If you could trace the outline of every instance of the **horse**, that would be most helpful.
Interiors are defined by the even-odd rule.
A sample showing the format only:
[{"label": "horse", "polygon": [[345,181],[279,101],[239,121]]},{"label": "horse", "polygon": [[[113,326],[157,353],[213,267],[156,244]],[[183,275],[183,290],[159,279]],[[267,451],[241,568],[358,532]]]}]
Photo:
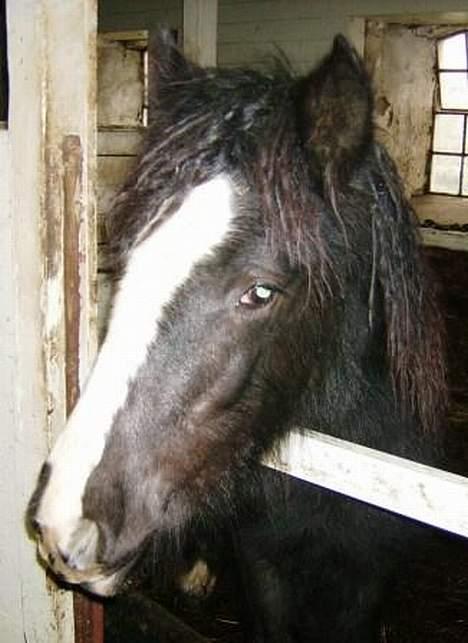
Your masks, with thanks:
[{"label": "horse", "polygon": [[139,159],[108,214],[110,255],[118,276],[107,333],[82,395],[42,469],[28,511],[41,557],[61,579],[104,597],[118,591],[146,543],[181,542],[200,526],[229,531],[246,596],[246,615],[257,642],[374,643],[380,639],[382,607],[397,573],[410,558],[424,529],[408,520],[268,469],[260,463],[293,428],[306,427],[435,466],[444,461],[444,441],[441,426],[446,404],[443,330],[432,281],[422,256],[415,220],[393,162],[374,136],[372,86],[360,57],[343,36],[337,36],[329,53],[308,75],[297,77],[280,61],[263,71],[240,69],[203,69],[186,59],[164,32],[158,39],[154,63],[157,76],[154,114]]}]

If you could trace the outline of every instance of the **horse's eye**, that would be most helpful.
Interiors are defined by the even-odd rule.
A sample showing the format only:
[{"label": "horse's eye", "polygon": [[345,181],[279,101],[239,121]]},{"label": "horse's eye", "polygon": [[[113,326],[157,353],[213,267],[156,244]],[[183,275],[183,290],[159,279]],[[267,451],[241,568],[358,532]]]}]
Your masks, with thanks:
[{"label": "horse's eye", "polygon": [[259,283],[252,286],[245,292],[244,292],[239,301],[239,304],[250,307],[258,307],[270,304],[273,300],[278,290],[276,287],[266,284]]}]

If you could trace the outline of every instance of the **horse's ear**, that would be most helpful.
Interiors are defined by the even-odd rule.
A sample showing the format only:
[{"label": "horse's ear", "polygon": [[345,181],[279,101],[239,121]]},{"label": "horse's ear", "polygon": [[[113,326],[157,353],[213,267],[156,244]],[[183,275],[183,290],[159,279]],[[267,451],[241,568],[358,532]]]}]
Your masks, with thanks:
[{"label": "horse's ear", "polygon": [[176,44],[173,33],[167,29],[163,29],[151,35],[148,44],[148,58],[150,95],[149,98],[151,108],[151,102],[158,101],[158,97],[165,93],[172,86],[177,83],[187,82],[196,77],[203,75],[203,70],[198,66],[187,59],[179,49]]},{"label": "horse's ear", "polygon": [[335,38],[332,50],[319,67],[299,82],[298,105],[298,116],[301,135],[319,171],[326,176],[348,176],[351,169],[362,156],[372,140],[372,94],[369,79],[362,60],[346,39],[340,35]]}]

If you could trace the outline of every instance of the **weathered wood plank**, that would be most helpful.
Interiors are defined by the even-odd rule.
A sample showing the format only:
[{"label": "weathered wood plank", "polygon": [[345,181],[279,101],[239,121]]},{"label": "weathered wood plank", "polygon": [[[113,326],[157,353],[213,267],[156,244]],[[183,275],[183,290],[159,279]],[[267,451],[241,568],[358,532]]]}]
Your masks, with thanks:
[{"label": "weathered wood plank", "polygon": [[130,31],[126,30],[124,31],[102,32],[99,35],[99,42],[109,42],[111,43],[116,41],[123,42],[127,42],[134,48],[144,48],[145,45],[148,39],[148,30],[132,30]]},{"label": "weathered wood plank", "polygon": [[71,413],[79,397],[80,385],[79,371],[80,351],[80,222],[81,213],[79,206],[80,189],[82,178],[83,154],[80,137],[72,134],[64,136],[62,147],[63,165],[63,192],[64,196],[63,211],[63,269],[64,291],[65,333],[65,356],[66,404],[67,416]]},{"label": "weathered wood plank", "polygon": [[184,7],[183,40],[183,48],[186,55],[193,61],[202,66],[215,66],[217,61],[217,33],[218,11],[218,0],[184,0]]},{"label": "weathered wood plank", "polygon": [[139,150],[144,134],[144,128],[140,129],[114,129],[106,130],[100,129],[98,133],[98,156],[133,156],[137,154]]},{"label": "weathered wood plank", "polygon": [[449,197],[444,195],[432,194],[426,194],[421,196],[413,197],[411,203],[420,221],[431,220],[440,225],[468,224],[468,199],[460,197]]},{"label": "weathered wood plank", "polygon": [[467,233],[452,231],[444,231],[427,228],[421,228],[422,241],[424,245],[449,249],[459,251],[468,251],[468,235]]},{"label": "weathered wood plank", "polygon": [[144,88],[144,74],[143,53],[139,50],[128,47],[123,43],[115,41],[101,40],[98,50],[98,126],[103,127],[136,127],[143,124]]},{"label": "weathered wood plank", "polygon": [[320,29],[319,17],[305,18],[292,18],[285,20],[262,20],[257,22],[245,23],[220,23],[218,30],[218,39],[223,45],[237,43],[258,43],[283,41],[306,40],[311,41],[310,35]]},{"label": "weathered wood plank", "polygon": [[[65,399],[55,400],[61,411],[54,413],[53,433],[63,430],[64,418],[61,413],[69,414],[83,386],[94,358],[97,344],[96,323],[96,294],[97,282],[95,177],[96,163],[96,46],[97,10],[95,0],[74,0],[66,3],[55,0],[42,0],[43,9],[46,13],[47,35],[46,47],[47,71],[45,131],[45,154],[47,165],[45,197],[45,227],[53,232],[47,236],[48,265],[53,256],[55,272],[48,275],[47,284],[48,289],[60,288],[64,294],[60,316],[65,341],[62,347],[51,345],[50,350],[62,368],[61,377],[65,379]],[[102,606],[79,594],[74,595],[74,643],[102,643],[103,635]]]},{"label": "weathered wood plank", "polygon": [[98,173],[97,194],[98,210],[100,214],[105,214],[108,210],[116,193],[123,183],[135,162],[136,156],[100,156],[98,159]]},{"label": "weathered wood plank", "polygon": [[256,2],[234,2],[221,4],[219,8],[219,16],[220,24],[248,22],[258,22],[276,20],[288,20],[293,16],[298,19],[305,18],[321,17],[330,11],[330,3],[325,0],[296,0],[292,2],[285,0],[260,0]]},{"label": "weathered wood plank", "polygon": [[136,2],[132,0],[117,3],[113,0],[102,0],[99,4],[100,28],[101,32],[128,30],[137,30],[155,29],[162,26],[181,30],[183,22],[183,0],[173,0],[169,3],[155,2],[155,0],[143,0]]},{"label": "weathered wood plank", "polygon": [[98,290],[99,294],[98,305],[97,328],[99,342],[101,343],[104,337],[107,327],[113,292],[113,283],[111,274],[104,272],[100,272],[98,275]]},{"label": "weathered wood plank", "polygon": [[245,65],[256,65],[271,61],[273,57],[277,57],[281,51],[295,68],[299,64],[306,64],[308,69],[330,50],[330,39],[323,40],[285,41],[257,43],[224,44],[220,42],[218,48],[218,61],[220,66]]},{"label": "weathered wood plank", "polygon": [[183,0],[138,0],[138,3],[133,0],[120,0],[118,3],[113,0],[101,0],[100,14],[105,13],[123,14],[132,13],[138,13],[142,12],[153,11],[163,15],[167,12],[176,10],[182,12],[182,8]]}]

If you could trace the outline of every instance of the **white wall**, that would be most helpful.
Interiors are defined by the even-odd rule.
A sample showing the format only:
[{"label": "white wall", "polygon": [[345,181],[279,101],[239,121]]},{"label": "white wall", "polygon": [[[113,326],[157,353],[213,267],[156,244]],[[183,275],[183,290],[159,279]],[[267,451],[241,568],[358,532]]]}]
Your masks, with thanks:
[{"label": "white wall", "polygon": [[[60,643],[55,616],[57,609],[64,612],[64,625],[67,630],[66,604],[61,604],[61,597],[48,588],[44,572],[37,562],[35,544],[26,537],[25,510],[34,485],[39,467],[47,452],[47,400],[42,349],[42,322],[41,303],[42,263],[40,228],[40,172],[41,92],[42,71],[38,64],[36,73],[29,73],[29,67],[42,57],[39,8],[21,0],[7,3],[9,23],[10,101],[10,128],[0,132],[0,422],[2,438],[0,452],[0,635],[2,643],[44,642]],[[20,23],[26,13],[30,20],[20,28]],[[28,110],[21,109],[20,95]]]},{"label": "white wall", "polygon": [[[33,402],[41,382],[31,374],[31,365],[37,371],[37,347],[31,346],[30,341],[36,342],[32,318],[26,319],[32,326],[20,342],[20,314],[27,313],[19,301],[19,272],[29,271],[33,267],[34,257],[30,233],[26,226],[22,242],[24,262],[19,271],[13,256],[18,230],[13,220],[12,195],[10,187],[10,136],[8,131],[0,131],[0,377],[0,423],[2,438],[0,453],[0,504],[2,518],[0,522],[0,640],[5,643],[19,643],[23,641],[23,631],[29,637],[34,630],[43,632],[53,641],[53,625],[48,617],[53,607],[50,597],[45,590],[44,574],[35,561],[35,548],[26,540],[24,528],[24,512],[33,482],[37,464],[45,452],[41,432],[29,434],[32,425],[41,426],[41,405]],[[34,270],[29,276],[32,287],[37,286],[37,277]],[[22,373],[20,369],[26,357],[29,369]],[[31,307],[37,302],[33,293]]]},{"label": "white wall", "polygon": [[[82,221],[83,263],[83,308],[89,297],[84,284],[89,280],[94,254],[85,247],[90,236],[86,228],[92,215],[88,194],[91,188],[94,170],[92,158],[95,153],[93,111],[89,106],[96,103],[92,69],[95,49],[91,46],[96,28],[94,0],[7,0],[10,101],[8,130],[0,130],[0,429],[0,643],[72,643],[74,636],[72,596],[69,591],[58,590],[38,563],[35,544],[27,535],[25,513],[41,466],[54,435],[63,425],[65,416],[64,284],[63,279],[63,223],[66,211],[64,187],[71,170],[64,165],[64,150],[68,134],[80,140],[83,152],[82,170],[74,204]],[[93,346],[84,323],[80,328],[84,357],[80,360],[84,371]]]},{"label": "white wall", "polygon": [[[41,349],[41,314],[40,301],[41,279],[41,255],[34,204],[39,196],[31,176],[31,169],[38,166],[34,146],[28,146],[28,152],[23,147],[24,161],[22,172],[14,163],[12,148],[15,126],[13,122],[10,131],[0,130],[0,410],[0,423],[2,438],[0,453],[0,509],[2,518],[0,522],[0,640],[4,643],[21,643],[25,641],[43,643],[66,641],[63,629],[59,638],[55,616],[57,610],[63,613],[63,627],[72,631],[67,625],[66,604],[61,604],[63,598],[48,588],[44,572],[37,562],[35,546],[27,537],[25,526],[25,510],[36,479],[38,469],[47,452],[46,418],[47,406]],[[38,113],[32,107],[28,127],[37,120]]]}]

